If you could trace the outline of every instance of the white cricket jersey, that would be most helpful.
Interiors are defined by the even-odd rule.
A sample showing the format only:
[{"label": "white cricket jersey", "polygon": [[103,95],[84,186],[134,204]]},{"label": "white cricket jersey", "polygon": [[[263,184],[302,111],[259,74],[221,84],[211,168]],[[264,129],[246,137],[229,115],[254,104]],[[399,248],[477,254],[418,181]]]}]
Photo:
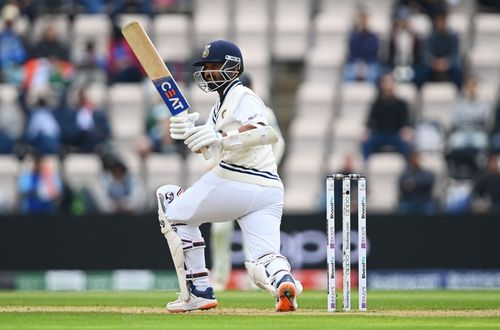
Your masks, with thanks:
[{"label": "white cricket jersey", "polygon": [[[283,189],[283,185],[280,178],[277,173],[277,168],[271,145],[260,145],[237,150],[229,151],[224,149],[212,150],[216,148],[210,150],[218,160],[218,165],[212,169],[213,172],[222,177],[232,180],[256,184],[258,185],[276,187]],[[222,104],[219,97],[215,105],[211,110],[207,124],[214,126],[215,130],[219,132],[226,132],[236,130],[245,125],[263,123],[268,126],[265,106],[261,99],[251,90],[243,86],[239,80],[237,79],[224,89]]]}]

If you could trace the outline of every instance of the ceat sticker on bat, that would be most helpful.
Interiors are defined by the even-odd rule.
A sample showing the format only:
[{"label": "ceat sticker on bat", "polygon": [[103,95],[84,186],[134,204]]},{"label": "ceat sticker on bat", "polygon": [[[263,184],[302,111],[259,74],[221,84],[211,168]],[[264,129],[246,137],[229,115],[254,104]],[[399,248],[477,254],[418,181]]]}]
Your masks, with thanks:
[{"label": "ceat sticker on bat", "polygon": [[170,113],[174,116],[178,115],[180,113],[189,109],[189,104],[180,91],[178,86],[175,81],[172,77],[166,77],[154,81],[154,84],[169,109]]}]

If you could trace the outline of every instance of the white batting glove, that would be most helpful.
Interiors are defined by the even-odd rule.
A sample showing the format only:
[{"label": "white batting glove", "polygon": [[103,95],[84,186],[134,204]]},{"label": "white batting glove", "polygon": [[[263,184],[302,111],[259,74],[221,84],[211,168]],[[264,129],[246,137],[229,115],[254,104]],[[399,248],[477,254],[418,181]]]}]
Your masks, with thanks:
[{"label": "white batting glove", "polygon": [[195,152],[204,147],[208,147],[212,146],[216,144],[220,144],[222,140],[222,135],[214,130],[212,126],[207,125],[198,126],[193,128],[186,133],[186,138],[184,142],[188,147],[190,149]]},{"label": "white batting glove", "polygon": [[190,129],[194,128],[195,124],[199,117],[199,113],[194,112],[184,116],[174,116],[170,118],[170,134],[172,139],[181,140],[186,138],[186,134]]}]

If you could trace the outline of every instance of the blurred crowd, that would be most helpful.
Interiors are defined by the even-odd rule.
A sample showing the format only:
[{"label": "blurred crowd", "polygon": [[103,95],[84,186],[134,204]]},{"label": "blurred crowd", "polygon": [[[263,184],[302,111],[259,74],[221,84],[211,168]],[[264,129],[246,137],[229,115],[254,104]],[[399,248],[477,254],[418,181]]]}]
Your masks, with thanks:
[{"label": "blurred crowd", "polygon": [[[24,214],[62,212],[81,214],[87,212],[142,212],[147,205],[143,184],[140,179],[132,174],[111,143],[113,130],[104,104],[96,104],[89,95],[88,85],[96,82],[108,85],[119,83],[139,83],[145,81],[145,74],[122,36],[118,23],[113,21],[112,35],[104,55],[97,51],[93,41],[87,41],[79,54],[71,53],[70,40],[64,40],[50,21],[39,36],[23,35],[13,28],[20,17],[26,17],[33,23],[39,15],[56,12],[67,13],[70,20],[78,13],[108,13],[112,19],[119,13],[127,12],[154,15],[171,10],[182,10],[189,7],[190,1],[161,0],[149,1],[62,0],[61,1],[20,1],[0,1],[3,26],[0,35],[0,84],[16,86],[18,108],[0,103],[0,154],[14,155],[19,159],[31,159],[29,168],[25,168],[18,178],[18,210]],[[344,81],[369,81],[378,85],[378,94],[369,109],[361,146],[364,161],[377,151],[399,152],[407,161],[407,168],[399,179],[399,211],[406,213],[434,213],[439,211],[434,194],[435,176],[431,171],[422,167],[415,145],[415,128],[408,103],[395,94],[395,82],[412,82],[419,90],[428,81],[452,81],[459,93],[451,115],[452,126],[442,133],[446,140],[445,154],[450,178],[472,180],[472,189],[452,202],[446,212],[500,211],[500,174],[497,157],[500,152],[500,102],[493,107],[478,96],[478,77],[469,70],[462,56],[460,40],[456,32],[449,27],[447,18],[450,1],[427,0],[396,0],[393,7],[390,37],[384,51],[378,36],[369,28],[368,11],[360,7],[348,40],[348,52],[343,73]],[[54,158],[63,159],[70,153],[88,153],[100,155],[105,172],[100,180],[98,192],[72,191],[54,164]],[[136,152],[143,158],[152,153],[177,153],[186,156],[184,145],[171,140],[168,133],[168,116],[161,102],[151,102],[144,121],[145,135],[137,138]],[[407,19],[416,11],[424,13],[433,21],[433,28],[427,36],[421,36],[411,29]],[[499,11],[498,1],[477,1],[488,10]],[[346,159],[346,172],[354,172],[352,160]]]},{"label": "blurred crowd", "polygon": [[[439,212],[459,213],[478,212],[500,212],[500,176],[498,156],[500,152],[500,100],[496,88],[495,105],[481,98],[480,86],[490,83],[481,79],[471,67],[458,34],[448,23],[449,12],[455,1],[420,1],[394,0],[389,37],[384,45],[375,31],[371,29],[369,22],[369,8],[362,6],[358,8],[353,28],[349,34],[347,56],[342,77],[344,81],[369,81],[377,86],[378,93],[367,111],[366,126],[361,138],[361,148],[362,161],[356,166],[351,155],[346,156],[340,173],[369,172],[368,158],[375,152],[398,152],[406,162],[406,168],[400,175],[398,185],[398,211],[402,213],[433,214]],[[415,85],[418,94],[427,82],[452,82],[456,88],[458,96],[449,114],[449,128],[436,122],[418,123],[422,129],[424,125],[433,126],[417,136],[415,116],[408,101],[396,92],[396,83],[410,83]],[[432,143],[442,143],[448,178],[444,189],[438,190],[436,174],[422,165],[419,149],[440,149]],[[411,28],[410,17],[416,13],[424,13],[432,23],[432,28],[427,35],[419,34]],[[500,1],[476,1],[480,10],[499,13],[497,23],[500,24]],[[438,191],[444,192],[447,196],[436,196]],[[496,67],[493,73],[500,74],[500,68]],[[434,140],[433,135],[440,135]]]},{"label": "blurred crowd", "polygon": [[[112,144],[112,129],[105,104],[97,104],[89,95],[89,86],[96,83],[108,86],[118,83],[142,83],[145,79],[145,74],[122,35],[120,27],[114,19],[118,13],[137,13],[153,15],[174,10],[183,10],[189,1],[166,0],[162,1],[106,1],[102,0],[76,1],[63,1],[1,1],[1,19],[3,26],[0,35],[0,83],[4,86],[14,86],[16,91],[15,107],[7,102],[0,104],[0,155],[14,155],[26,165],[19,175],[17,187],[18,205],[15,209],[25,214],[40,213],[69,212],[75,214],[94,212],[144,212],[146,204],[145,192],[141,180],[132,175]],[[71,41],[63,39],[55,25],[45,21],[40,36],[20,32],[15,27],[18,20],[27,18],[33,27],[38,17],[53,14],[66,14],[71,22],[77,13],[95,14],[108,13],[113,23],[112,34],[104,54],[97,51],[95,43],[91,40],[85,42],[83,51],[73,52]],[[144,124],[144,136],[137,137],[137,144],[134,148],[139,155],[144,156],[152,152],[185,154],[184,144],[173,143],[168,134],[168,115],[160,101],[150,102]],[[58,163],[71,153],[99,154],[104,172],[100,181],[95,183],[100,189],[73,191],[61,175]],[[0,195],[0,213],[8,212]]]}]

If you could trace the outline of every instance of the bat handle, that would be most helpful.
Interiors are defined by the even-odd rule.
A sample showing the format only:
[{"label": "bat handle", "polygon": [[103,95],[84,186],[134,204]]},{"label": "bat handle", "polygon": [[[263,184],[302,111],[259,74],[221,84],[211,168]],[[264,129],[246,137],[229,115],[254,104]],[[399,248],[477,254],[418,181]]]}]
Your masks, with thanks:
[{"label": "bat handle", "polygon": [[[206,161],[212,158],[212,154],[210,152],[207,147],[204,147],[200,149],[200,150],[202,154]],[[177,115],[180,116],[187,116],[188,112],[186,111],[184,111]],[[175,137],[175,136],[172,138],[177,139],[182,139],[182,136]]]},{"label": "bat handle", "polygon": [[200,150],[202,154],[206,161],[207,160],[208,160],[212,158],[212,154],[210,152],[207,147],[204,147],[200,149]]}]

